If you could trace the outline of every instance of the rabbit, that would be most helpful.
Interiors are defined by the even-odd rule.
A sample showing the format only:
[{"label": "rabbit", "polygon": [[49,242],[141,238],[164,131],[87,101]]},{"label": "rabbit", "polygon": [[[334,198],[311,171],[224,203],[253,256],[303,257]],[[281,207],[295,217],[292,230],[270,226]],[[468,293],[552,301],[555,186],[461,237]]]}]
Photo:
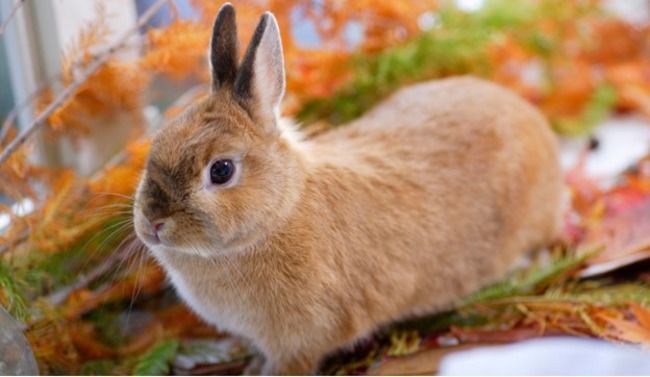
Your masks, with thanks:
[{"label": "rabbit", "polygon": [[324,357],[341,348],[349,347],[390,323],[449,309],[466,296],[504,276],[525,253],[550,243],[557,237],[561,215],[562,186],[556,138],[542,115],[524,100],[502,87],[477,78],[457,77],[416,84],[403,88],[355,121],[306,140],[292,123],[280,117],[279,107],[286,85],[281,39],[276,19],[267,11],[261,17],[246,52],[239,63],[235,8],[225,3],[216,16],[209,50],[212,78],[210,93],[193,103],[156,133],[134,199],[134,222],[137,235],[146,244],[185,303],[208,323],[248,340],[263,354],[263,374],[315,374]]}]

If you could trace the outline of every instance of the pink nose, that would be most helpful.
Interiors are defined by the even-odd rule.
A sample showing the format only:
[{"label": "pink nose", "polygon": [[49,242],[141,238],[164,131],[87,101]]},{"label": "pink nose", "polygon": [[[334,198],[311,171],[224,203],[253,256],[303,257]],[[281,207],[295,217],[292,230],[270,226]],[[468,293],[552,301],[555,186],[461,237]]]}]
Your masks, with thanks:
[{"label": "pink nose", "polygon": [[164,222],[160,221],[156,222],[155,221],[152,225],[154,233],[156,233],[156,234],[163,228],[164,224]]}]

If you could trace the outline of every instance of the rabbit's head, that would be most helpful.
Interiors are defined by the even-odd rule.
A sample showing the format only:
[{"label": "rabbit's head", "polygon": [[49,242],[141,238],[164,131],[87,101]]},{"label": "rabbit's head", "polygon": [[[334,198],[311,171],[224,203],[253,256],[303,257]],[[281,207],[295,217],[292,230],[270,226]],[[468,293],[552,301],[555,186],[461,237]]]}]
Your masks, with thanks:
[{"label": "rabbit's head", "polygon": [[153,250],[173,250],[197,255],[210,256],[244,250],[261,241],[282,224],[297,200],[300,172],[300,160],[293,144],[282,131],[278,118],[279,104],[284,93],[285,79],[281,40],[277,23],[273,15],[267,12],[261,18],[243,59],[239,65],[235,12],[233,5],[227,4],[221,8],[215,21],[210,48],[210,60],[212,71],[212,88],[210,94],[188,107],[183,113],[163,127],[154,138],[148,160],[135,197],[134,222],[137,235]]}]

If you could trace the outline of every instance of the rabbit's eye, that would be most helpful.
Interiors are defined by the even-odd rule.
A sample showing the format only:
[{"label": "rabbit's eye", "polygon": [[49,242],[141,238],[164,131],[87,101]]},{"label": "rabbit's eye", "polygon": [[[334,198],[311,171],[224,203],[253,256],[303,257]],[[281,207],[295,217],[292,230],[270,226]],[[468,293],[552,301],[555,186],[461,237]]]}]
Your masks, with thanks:
[{"label": "rabbit's eye", "polygon": [[214,162],[210,168],[210,179],[213,184],[220,185],[227,183],[233,175],[235,171],[235,166],[232,160],[228,159],[222,159]]}]

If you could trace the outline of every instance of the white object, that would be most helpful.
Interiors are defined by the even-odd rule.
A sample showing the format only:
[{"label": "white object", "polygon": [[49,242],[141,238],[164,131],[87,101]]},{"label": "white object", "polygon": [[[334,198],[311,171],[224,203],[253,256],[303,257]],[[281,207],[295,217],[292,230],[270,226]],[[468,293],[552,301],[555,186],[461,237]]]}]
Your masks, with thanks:
[{"label": "white object", "polygon": [[630,345],[615,344],[596,339],[565,337],[542,338],[501,346],[492,346],[453,353],[444,358],[441,362],[439,371],[441,375],[650,375],[650,352]]}]

